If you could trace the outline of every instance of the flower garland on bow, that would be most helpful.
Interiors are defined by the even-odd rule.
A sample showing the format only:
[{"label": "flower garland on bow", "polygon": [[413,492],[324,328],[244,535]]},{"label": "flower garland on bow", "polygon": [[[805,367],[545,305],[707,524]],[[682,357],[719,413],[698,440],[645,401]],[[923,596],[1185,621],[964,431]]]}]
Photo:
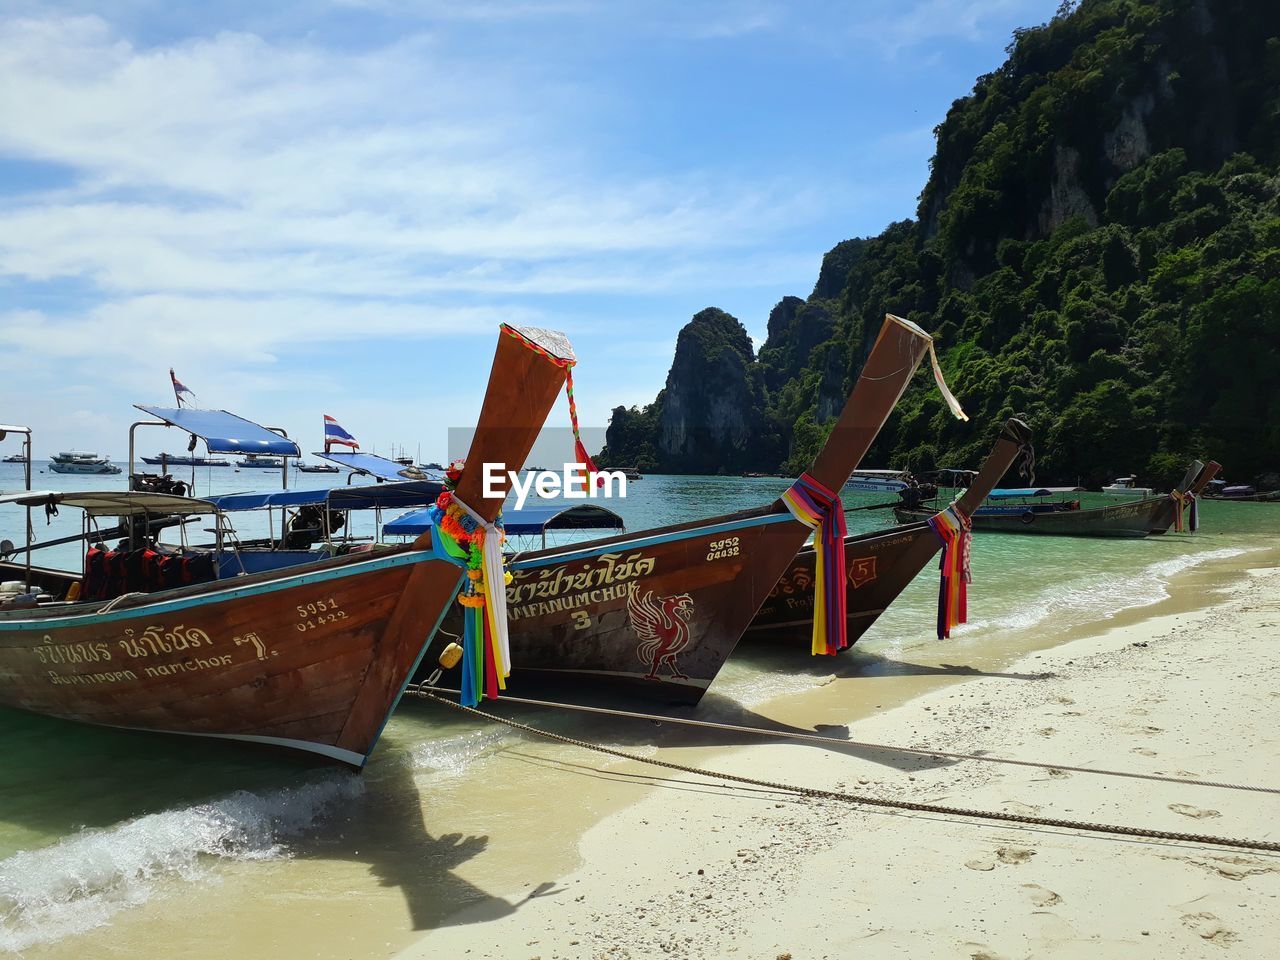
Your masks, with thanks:
[{"label": "flower garland on bow", "polygon": [[970,559],[972,537],[971,520],[952,505],[926,521],[943,543],[940,565],[941,570],[937,619],[937,635],[939,639],[949,638],[952,628],[967,621],[967,585],[972,582]]},{"label": "flower garland on bow", "polygon": [[507,629],[506,586],[513,579],[506,570],[502,548],[505,538],[499,517],[488,524],[455,495],[456,484],[462,473],[463,461],[454,461],[446,471],[445,487],[430,510],[430,516],[443,547],[448,553],[466,564],[466,581],[457,599],[463,610],[464,619],[461,699],[462,705],[475,706],[483,696],[495,700],[510,674],[510,655]]}]

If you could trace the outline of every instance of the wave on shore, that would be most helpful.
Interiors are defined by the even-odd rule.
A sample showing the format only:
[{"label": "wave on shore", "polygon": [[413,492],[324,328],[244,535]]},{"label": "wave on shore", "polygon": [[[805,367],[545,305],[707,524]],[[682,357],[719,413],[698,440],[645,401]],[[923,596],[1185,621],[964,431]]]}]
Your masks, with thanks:
[{"label": "wave on shore", "polygon": [[0,951],[18,951],[73,935],[103,924],[120,911],[149,901],[168,881],[197,879],[205,872],[207,858],[226,860],[263,860],[289,856],[284,841],[311,828],[335,806],[357,797],[364,789],[359,776],[336,775],[301,786],[257,794],[242,790],[208,803],[147,815],[107,829],[89,829],[44,848],[18,853],[0,862]]}]

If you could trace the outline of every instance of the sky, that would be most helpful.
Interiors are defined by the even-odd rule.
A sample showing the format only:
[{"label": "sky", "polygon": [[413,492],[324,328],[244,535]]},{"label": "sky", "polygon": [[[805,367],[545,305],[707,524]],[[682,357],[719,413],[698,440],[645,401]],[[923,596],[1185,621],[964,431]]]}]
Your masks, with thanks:
[{"label": "sky", "polygon": [[[582,423],[603,428],[612,406],[648,403],[664,383],[679,329],[699,310],[714,305],[736,316],[760,345],[770,308],[784,296],[810,294],[825,250],[914,215],[939,124],[951,103],[1002,62],[1013,29],[1047,21],[1058,0],[847,0],[843,2],[586,2],[582,0],[277,0],[0,2],[0,421],[33,426],[37,457],[76,447],[125,458],[133,403],[170,403],[169,367],[205,405],[284,427],[308,449],[319,449],[323,413],[333,415],[369,450],[401,446],[429,461],[445,456],[446,430],[475,422],[500,322],[565,330],[580,357],[573,377]],[[141,452],[185,448],[184,438],[156,430]],[[568,426],[563,401],[549,423]]]}]

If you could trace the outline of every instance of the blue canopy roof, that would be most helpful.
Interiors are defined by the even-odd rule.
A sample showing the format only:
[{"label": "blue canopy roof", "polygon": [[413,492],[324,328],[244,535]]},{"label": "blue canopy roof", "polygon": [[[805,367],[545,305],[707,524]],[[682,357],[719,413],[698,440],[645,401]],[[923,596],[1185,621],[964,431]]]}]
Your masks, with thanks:
[{"label": "blue canopy roof", "polygon": [[[607,508],[590,504],[539,503],[520,509],[503,510],[502,523],[508,535],[536,535],[548,530],[599,530],[624,529],[624,523],[620,516]],[[383,525],[383,534],[389,536],[417,536],[429,529],[431,524],[428,510],[418,510],[406,514]]]},{"label": "blue canopy roof", "polygon": [[435,481],[412,481],[407,482],[314,489],[285,490],[261,493],[239,493],[208,497],[207,500],[220,510],[228,512],[261,509],[269,507],[294,507],[313,504],[325,505],[334,510],[419,507],[433,503],[443,489],[443,484]]},{"label": "blue canopy roof", "polygon": [[407,466],[386,458],[369,453],[335,451],[327,453],[317,451],[313,455],[329,461],[358,474],[372,476],[382,480],[400,481],[405,480],[444,480],[443,473],[422,469],[416,466]]},{"label": "blue canopy roof", "polygon": [[1041,497],[1048,496],[1053,492],[1047,488],[1007,488],[1003,489],[993,489],[988,496],[988,499],[996,500],[1026,497]]},{"label": "blue canopy roof", "polygon": [[301,456],[298,444],[258,424],[225,411],[187,408],[171,408],[134,405],[139,409],[204,440],[209,453],[262,454],[295,457]]}]

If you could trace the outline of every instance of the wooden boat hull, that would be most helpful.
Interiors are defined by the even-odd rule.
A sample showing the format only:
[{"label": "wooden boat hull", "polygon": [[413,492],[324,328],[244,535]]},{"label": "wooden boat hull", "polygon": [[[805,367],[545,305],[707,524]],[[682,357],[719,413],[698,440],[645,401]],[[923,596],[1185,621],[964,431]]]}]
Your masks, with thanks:
[{"label": "wooden boat hull", "polygon": [[405,550],[378,558],[310,567],[297,573],[202,585],[147,599],[134,606],[102,604],[92,611],[65,607],[0,615],[0,704],[71,720],[144,730],[237,739],[293,747],[361,766],[377,739],[392,705],[416,664],[437,620],[423,623],[410,634],[395,636],[386,628],[414,572],[427,573],[428,593],[415,598],[415,607],[440,615],[461,583],[461,569],[428,551]]},{"label": "wooden boat hull", "polygon": [[[1028,511],[1018,514],[984,514],[980,509],[972,515],[972,527],[975,532],[1012,533],[1016,534],[1124,538],[1141,538],[1147,536],[1168,502],[1167,496],[1151,499],[1084,509],[1039,513]],[[904,523],[927,519],[933,513],[928,510],[899,508],[893,510],[899,522]]]},{"label": "wooden boat hull", "polygon": [[[846,537],[846,608],[847,634],[850,645],[856,642],[937,554],[943,544],[929,524],[917,522],[867,534]],[[748,629],[746,638],[774,643],[789,643],[807,648],[810,643],[815,597],[814,586],[816,563],[814,550],[807,548],[800,552],[771,592]]]},{"label": "wooden boat hull", "polygon": [[[523,555],[510,564],[514,579],[507,592],[510,641],[514,671],[507,688],[514,694],[570,679],[579,687],[590,683],[672,702],[694,703],[701,698],[777,581],[776,564],[757,572],[748,558],[793,553],[807,531],[786,512],[764,509],[749,515],[719,518],[638,535],[627,535]],[[460,615],[455,604],[432,647],[439,649],[460,631]]]},{"label": "wooden boat hull", "polygon": [[[96,603],[51,603],[32,609],[0,611],[0,704],[62,718],[112,726],[293,746],[362,767],[440,620],[465,581],[464,566],[425,534],[407,547],[147,594],[132,593]],[[471,451],[472,465],[463,468],[454,496],[482,524],[498,515],[509,483],[490,490],[481,478],[488,463],[520,468],[566,380],[565,367],[575,361],[568,341],[557,332],[503,325]]]}]

